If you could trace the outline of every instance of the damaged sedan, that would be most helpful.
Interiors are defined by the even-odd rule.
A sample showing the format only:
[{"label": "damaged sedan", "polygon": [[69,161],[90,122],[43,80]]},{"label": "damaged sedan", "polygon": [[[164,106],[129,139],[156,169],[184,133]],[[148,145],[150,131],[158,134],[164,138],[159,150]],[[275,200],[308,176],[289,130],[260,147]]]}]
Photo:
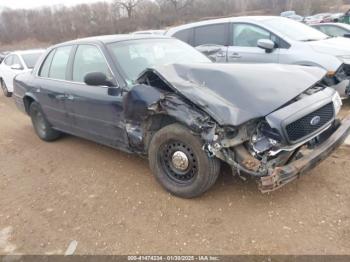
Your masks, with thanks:
[{"label": "damaged sedan", "polygon": [[198,197],[211,188],[219,176],[221,164],[226,163],[232,168],[232,174],[244,178],[255,178],[261,191],[268,192],[278,189],[311,169],[343,143],[350,131],[350,118],[340,120],[337,116],[342,103],[338,94],[334,89],[321,84],[326,72],[321,68],[271,64],[267,65],[229,64],[215,64],[199,52],[179,40],[158,36],[117,35],[82,39],[64,43],[51,47],[32,72],[17,76],[14,82],[14,98],[17,106],[31,117],[34,129],[41,140],[54,141],[64,133],[75,135],[130,153],[135,153],[148,158],[152,172],[163,187],[174,195],[186,198]]}]

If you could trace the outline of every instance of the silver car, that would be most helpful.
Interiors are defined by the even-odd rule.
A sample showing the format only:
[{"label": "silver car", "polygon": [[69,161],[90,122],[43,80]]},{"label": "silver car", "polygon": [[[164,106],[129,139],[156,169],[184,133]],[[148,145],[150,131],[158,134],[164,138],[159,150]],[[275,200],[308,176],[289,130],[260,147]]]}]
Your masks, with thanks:
[{"label": "silver car", "polygon": [[342,95],[349,94],[350,90],[349,84],[350,74],[350,40],[345,38],[332,38],[321,32],[304,24],[283,17],[265,16],[242,17],[218,19],[189,24],[173,28],[168,31],[166,35],[178,38],[188,43],[207,55],[213,60],[218,62],[239,63],[275,63],[292,64],[308,66],[317,66],[323,68],[327,71],[327,76],[324,81],[328,85],[336,86],[336,88]]},{"label": "silver car", "polygon": [[312,27],[330,36],[335,37],[346,37],[350,38],[350,26],[349,24],[339,23],[322,23],[318,24],[312,25]]}]

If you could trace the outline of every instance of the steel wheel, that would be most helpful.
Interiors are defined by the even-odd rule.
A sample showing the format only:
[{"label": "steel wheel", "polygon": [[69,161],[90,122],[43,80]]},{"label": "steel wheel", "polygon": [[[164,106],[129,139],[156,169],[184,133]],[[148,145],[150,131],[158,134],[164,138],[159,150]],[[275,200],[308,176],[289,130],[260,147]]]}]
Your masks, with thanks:
[{"label": "steel wheel", "polygon": [[193,151],[191,147],[180,141],[173,140],[166,143],[162,145],[161,150],[161,154],[159,154],[161,164],[167,176],[175,182],[183,184],[190,183],[194,179],[197,174],[198,170],[197,165],[197,160]]}]

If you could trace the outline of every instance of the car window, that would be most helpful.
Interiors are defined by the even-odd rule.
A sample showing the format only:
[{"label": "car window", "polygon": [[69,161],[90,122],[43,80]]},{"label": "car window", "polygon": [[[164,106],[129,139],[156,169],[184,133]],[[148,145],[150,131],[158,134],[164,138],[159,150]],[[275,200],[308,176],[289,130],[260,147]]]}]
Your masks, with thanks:
[{"label": "car window", "polygon": [[321,26],[320,28],[322,32],[330,36],[336,37],[341,36],[343,36],[348,33],[348,31],[344,29],[337,26]]},{"label": "car window", "polygon": [[177,39],[142,39],[138,40],[135,40],[119,42],[108,44],[108,48],[114,60],[124,75],[128,84],[132,84],[145,69],[154,67],[180,63],[178,64],[195,63],[213,63],[206,56],[187,44]]},{"label": "car window", "polygon": [[27,67],[28,68],[30,69],[34,68],[35,65],[38,59],[41,57],[42,53],[38,52],[36,53],[32,53],[22,54],[22,57]]},{"label": "car window", "polygon": [[108,78],[112,78],[112,75],[109,69],[108,65],[104,56],[101,52],[96,46],[88,45],[80,45],[77,50],[75,57],[73,69],[73,81],[80,82],[84,82],[84,78],[88,73],[95,72],[101,72],[105,74]]},{"label": "car window", "polygon": [[198,27],[194,29],[194,46],[206,45],[208,44],[219,45],[223,45],[223,46],[227,45],[227,32],[228,24],[213,24],[215,25],[210,25]]},{"label": "car window", "polygon": [[12,63],[13,61],[13,57],[15,56],[11,55],[9,56],[4,60],[4,64],[8,66],[10,66],[14,63]]},{"label": "car window", "polygon": [[185,29],[187,30],[182,30],[175,33],[173,36],[174,37],[189,44],[193,45],[192,41],[193,37],[193,29]]},{"label": "car window", "polygon": [[263,39],[271,39],[271,35],[268,31],[261,28],[260,27],[248,24],[235,24],[233,27],[233,45],[235,46],[248,47],[257,47],[257,44],[258,40]]},{"label": "car window", "polygon": [[20,65],[22,67],[23,66],[18,56],[16,54],[15,56],[14,54],[13,59],[12,65]]},{"label": "car window", "polygon": [[65,80],[66,78],[66,72],[69,59],[72,48],[72,46],[63,46],[65,47],[61,47],[57,48],[53,58],[49,72],[49,78]]},{"label": "car window", "polygon": [[45,59],[44,62],[41,67],[39,74],[39,76],[44,77],[48,77],[51,64],[53,56],[54,56],[55,52],[55,50],[52,50],[49,54]]}]

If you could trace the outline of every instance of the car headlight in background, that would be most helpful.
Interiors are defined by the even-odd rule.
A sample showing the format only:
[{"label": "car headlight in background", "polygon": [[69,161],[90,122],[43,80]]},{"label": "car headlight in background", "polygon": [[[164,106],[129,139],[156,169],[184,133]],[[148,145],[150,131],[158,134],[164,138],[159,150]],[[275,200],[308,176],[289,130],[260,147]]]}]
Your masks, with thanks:
[{"label": "car headlight in background", "polygon": [[332,99],[335,111],[336,116],[340,111],[343,104],[340,96],[338,92],[336,92]]}]

